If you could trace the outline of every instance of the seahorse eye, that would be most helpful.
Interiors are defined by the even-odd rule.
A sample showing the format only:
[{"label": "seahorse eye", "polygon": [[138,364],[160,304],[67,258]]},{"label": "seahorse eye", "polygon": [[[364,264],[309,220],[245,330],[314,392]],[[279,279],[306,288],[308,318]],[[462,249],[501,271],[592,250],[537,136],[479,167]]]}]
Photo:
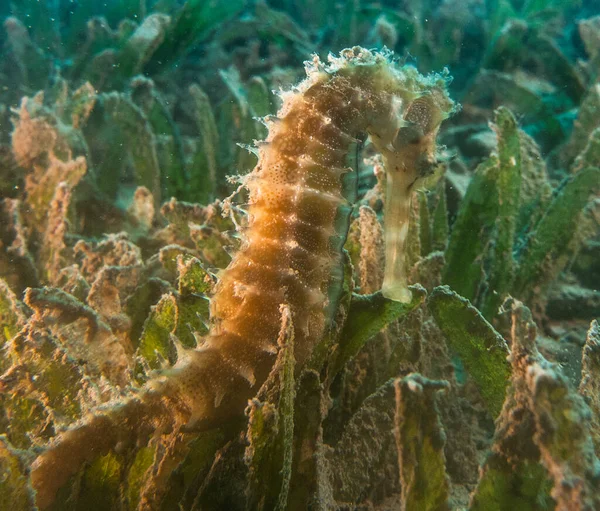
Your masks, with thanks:
[{"label": "seahorse eye", "polygon": [[431,98],[427,96],[421,96],[412,102],[408,108],[404,116],[405,120],[418,126],[419,126],[424,134],[430,132],[435,128],[435,124],[432,113],[435,107]]}]

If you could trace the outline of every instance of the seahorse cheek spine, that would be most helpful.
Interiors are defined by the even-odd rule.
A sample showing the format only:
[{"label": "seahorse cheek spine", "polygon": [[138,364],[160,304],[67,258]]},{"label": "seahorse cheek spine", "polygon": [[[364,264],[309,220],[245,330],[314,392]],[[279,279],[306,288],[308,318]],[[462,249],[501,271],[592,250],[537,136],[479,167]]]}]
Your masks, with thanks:
[{"label": "seahorse cheek spine", "polygon": [[[292,313],[295,335],[295,357],[300,365],[304,363],[323,334],[337,305],[342,275],[341,250],[346,237],[356,185],[356,173],[348,164],[360,133],[369,133],[376,147],[382,152],[388,178],[386,206],[386,265],[384,293],[391,298],[404,301],[410,298],[403,263],[411,191],[416,180],[425,173],[435,154],[435,138],[440,123],[454,107],[445,90],[445,78],[437,75],[425,79],[411,67],[399,68],[384,55],[356,48],[343,51],[340,58],[330,58],[330,66],[324,66],[316,59],[307,64],[307,78],[294,90],[283,95],[283,104],[276,118],[269,121],[269,136],[259,147],[259,161],[245,182],[249,192],[249,223],[245,233],[245,242],[224,274],[212,299],[211,319],[213,326],[203,345],[177,364],[164,378],[191,404],[193,422],[217,422],[240,412],[267,377],[275,359],[281,318],[280,306],[287,303]],[[412,134],[409,141],[401,140],[406,126]]]}]

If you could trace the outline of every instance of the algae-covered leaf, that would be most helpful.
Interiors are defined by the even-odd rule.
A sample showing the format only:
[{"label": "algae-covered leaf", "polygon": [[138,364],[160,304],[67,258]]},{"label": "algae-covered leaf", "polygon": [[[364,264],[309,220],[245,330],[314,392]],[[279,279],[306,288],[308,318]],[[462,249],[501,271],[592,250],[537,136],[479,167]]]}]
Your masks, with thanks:
[{"label": "algae-covered leaf", "polygon": [[[147,446],[143,447],[135,453],[135,461],[132,455],[125,460],[129,465],[125,466],[121,474],[121,496],[126,489],[129,498],[128,505],[130,511],[136,511],[144,509],[166,511],[166,504],[172,504],[164,500],[170,489],[170,481],[176,470],[185,462],[190,451],[190,444],[196,439],[205,435],[195,433],[187,434],[175,429],[170,434],[161,435],[160,439],[153,440]],[[128,485],[123,489],[125,479]],[[181,502],[176,502],[182,508]]]},{"label": "algae-covered leaf", "polygon": [[358,225],[359,233],[359,258],[357,266],[360,285],[360,294],[369,294],[374,293],[381,289],[384,277],[384,270],[385,246],[383,229],[375,211],[367,206],[360,206],[359,211]]},{"label": "algae-covered leaf", "polygon": [[[471,89],[465,98],[465,102],[474,104],[489,103],[495,104],[501,103],[520,115],[530,124],[529,129],[537,131],[537,139],[545,151],[549,151],[563,140],[565,136],[565,130],[550,101],[552,97],[537,87],[533,76],[525,73],[507,73],[487,69],[483,69],[478,75]],[[499,61],[501,64],[506,58],[505,53],[498,53]],[[522,53],[522,43],[518,43],[517,51]]]},{"label": "algae-covered leaf", "polygon": [[[35,91],[45,87],[48,83],[52,67],[52,58],[50,54],[43,51],[32,37],[26,26],[21,20],[25,20],[28,16],[32,16],[27,23],[30,27],[33,23],[37,29],[34,38],[39,34],[40,41],[47,49],[50,44],[56,48],[60,43],[57,38],[56,24],[52,17],[43,14],[47,7],[44,3],[30,0],[10,4],[18,16],[11,16],[4,19],[3,26],[6,31],[5,45],[9,51],[7,56],[17,64],[12,71],[28,89]],[[24,4],[29,6],[21,11],[20,4]],[[30,8],[34,9],[37,13],[28,12]],[[19,86],[14,89],[22,90]]]},{"label": "algae-covered leaf", "polygon": [[571,168],[571,172],[575,174],[588,167],[595,167],[600,168],[600,126],[590,133],[585,146],[581,153],[576,158]]},{"label": "algae-covered leaf", "polygon": [[15,365],[17,375],[13,378],[9,378],[10,385],[18,386],[18,381],[26,388],[30,383],[28,375],[35,375],[33,390],[26,393],[27,397],[35,397],[43,403],[47,411],[51,411],[54,422],[56,426],[67,424],[80,418],[86,397],[89,397],[89,379],[85,377],[81,368],[77,361],[70,357],[60,345],[47,332],[32,325],[28,325],[15,339],[11,351],[12,356],[18,361]]},{"label": "algae-covered leaf", "polygon": [[548,207],[544,215],[532,231],[525,247],[519,258],[519,266],[513,291],[515,295],[525,300],[541,295],[541,290],[551,283],[568,262],[569,254],[573,252],[572,244],[576,237],[580,214],[588,202],[590,195],[600,188],[600,170],[596,168],[587,168],[580,171],[564,183]]},{"label": "algae-covered leaf", "polygon": [[516,17],[516,11],[510,0],[488,0],[486,4],[488,8],[489,28],[488,36],[492,39],[490,46],[497,44],[496,39],[502,39],[506,30],[505,24],[507,20]]},{"label": "algae-covered leaf", "polygon": [[171,65],[193,47],[195,43],[226,19],[235,16],[243,7],[245,3],[241,0],[234,0],[227,2],[212,0],[187,0],[177,12],[167,30],[163,41],[152,56],[148,68],[155,70]]},{"label": "algae-covered leaf", "polygon": [[360,407],[345,425],[343,433],[329,457],[332,467],[343,467],[343,470],[334,470],[333,477],[335,493],[337,501],[356,502],[369,489],[389,477],[388,456],[395,446],[394,432],[395,384],[393,380],[389,380],[370,396],[366,398]]},{"label": "algae-covered leaf", "polygon": [[443,277],[443,283],[448,285],[458,293],[470,300],[474,300],[477,296],[483,275],[483,264],[481,256],[490,240],[498,212],[497,190],[495,185],[499,167],[498,157],[493,156],[478,166],[472,178],[452,229],[445,255],[446,265]]},{"label": "algae-covered leaf", "polygon": [[559,11],[575,4],[579,4],[581,0],[525,0],[521,9],[521,13],[528,16],[531,16],[548,9]]},{"label": "algae-covered leaf", "polygon": [[327,400],[320,377],[317,371],[309,369],[303,371],[298,379],[296,395],[294,406],[294,443],[292,471],[288,501],[288,511],[302,511],[308,508],[321,493],[323,484],[328,482],[326,475],[326,461],[323,456],[324,445],[322,428],[323,412]]},{"label": "algae-covered leaf", "polygon": [[161,185],[165,197],[171,197],[175,196],[183,198],[194,196],[194,190],[188,187],[183,145],[179,129],[172,116],[165,101],[151,80],[140,77],[136,77],[131,83],[133,89],[131,96],[136,105],[142,110],[148,121],[156,138],[156,149],[161,175]]},{"label": "algae-covered leaf", "polygon": [[188,241],[190,234],[189,223],[203,223],[209,215],[209,207],[204,207],[199,204],[195,204],[176,200],[175,198],[171,198],[171,200],[163,204],[160,210],[161,214],[168,220],[170,229],[175,232],[172,233],[176,238]]},{"label": "algae-covered leaf", "polygon": [[182,255],[177,260],[179,279],[178,277],[179,293],[177,299],[178,309],[176,336],[185,347],[196,347],[196,335],[206,334],[209,317],[209,300],[207,295],[211,290],[213,281],[198,259],[192,258],[185,261]]},{"label": "algae-covered leaf", "polygon": [[50,415],[50,411],[37,399],[33,399],[16,395],[4,394],[0,396],[0,407],[2,414],[0,417],[0,433],[5,434],[12,445],[20,449],[25,449],[30,448],[33,440],[47,440],[49,436],[47,426],[51,420]]},{"label": "algae-covered leaf", "polygon": [[44,239],[39,255],[39,263],[40,271],[45,277],[45,281],[50,284],[55,285],[61,269],[66,266],[64,254],[66,247],[65,240],[65,236],[68,226],[67,218],[71,197],[71,192],[68,186],[64,182],[60,182],[56,188],[47,213],[46,228],[43,235]]},{"label": "algae-covered leaf", "polygon": [[295,386],[294,371],[295,367],[294,348],[294,333],[291,313],[288,307],[282,307],[282,323],[278,341],[279,349],[277,360],[267,380],[259,392],[258,396],[251,401],[248,408],[249,421],[247,435],[249,444],[246,449],[245,460],[249,468],[248,493],[250,503],[249,508],[265,511],[274,510],[282,511],[286,509],[291,475],[293,446]]},{"label": "algae-covered leaf", "polygon": [[66,120],[70,121],[74,128],[81,128],[85,125],[96,102],[97,98],[96,92],[92,85],[88,82],[85,82],[82,86],[75,90],[66,106],[65,115]]},{"label": "algae-covered leaf", "polygon": [[582,398],[570,388],[568,380],[557,368],[542,361],[531,365],[527,374],[530,391],[531,407],[535,419],[536,431],[533,439],[540,450],[542,462],[553,480],[554,486],[551,494],[557,503],[557,510],[562,511],[593,509],[600,509],[600,495],[597,490],[600,479],[600,462],[595,454],[591,435],[592,417],[591,411]]},{"label": "algae-covered leaf", "polygon": [[586,19],[580,20],[578,23],[578,31],[584,45],[587,53],[592,59],[600,54],[600,16],[596,15]]},{"label": "algae-covered leaf", "polygon": [[[132,102],[127,95],[121,93],[113,92],[101,96],[102,102],[107,119],[111,126],[111,130],[117,127],[118,134],[113,133],[113,138],[109,138],[110,157],[102,167],[100,172],[102,177],[104,167],[108,175],[114,173],[114,169],[109,168],[112,164],[121,169],[124,162],[123,153],[129,154],[134,171],[137,185],[146,187],[152,194],[158,204],[161,194],[159,161],[156,149],[156,138],[151,125],[141,109]],[[110,179],[107,175],[104,180]],[[118,175],[115,181],[119,182]]]},{"label": "algae-covered leaf", "polygon": [[90,383],[77,361],[72,360],[46,330],[27,324],[12,341],[4,362],[14,362],[2,376],[0,386],[1,390],[0,399],[1,403],[0,430],[6,433],[11,443],[17,447],[28,447],[32,441],[46,440],[52,433],[54,428],[63,427],[81,418],[85,405],[90,405],[93,401]]},{"label": "algae-covered leaf", "polygon": [[0,252],[0,277],[4,279],[9,287],[16,291],[22,291],[26,288],[39,285],[39,278],[33,255],[28,251],[28,233],[21,214],[21,202],[16,199],[5,198],[2,202],[0,209],[0,235],[2,239],[3,248]]},{"label": "algae-covered leaf", "polygon": [[520,302],[513,300],[511,304],[512,320],[512,355],[515,392],[521,391],[523,399],[532,416],[533,441],[540,454],[540,460],[554,484],[550,495],[556,502],[556,511],[586,510],[598,509],[600,505],[600,496],[597,491],[600,475],[600,462],[595,454],[591,434],[591,411],[582,397],[571,388],[569,380],[561,371],[560,366],[549,362],[538,352],[536,344],[536,327],[532,319],[531,311]]},{"label": "algae-covered leaf", "polygon": [[597,320],[593,320],[590,325],[587,336],[586,343],[583,349],[582,364],[582,377],[579,388],[579,393],[585,398],[593,413],[592,416],[591,435],[595,445],[597,455],[600,455],[600,325]]},{"label": "algae-covered leaf", "polygon": [[[580,103],[585,92],[585,81],[583,75],[573,61],[568,58],[568,57],[556,40],[546,34],[539,32],[529,42],[532,49],[543,66],[545,75],[553,77],[555,85],[561,89],[576,104]],[[565,2],[571,3],[571,0],[560,0]]]},{"label": "algae-covered leaf", "polygon": [[159,255],[159,259],[165,269],[173,275],[178,275],[178,260],[187,261],[194,257],[194,252],[187,248],[179,245],[171,244],[160,249]]},{"label": "algae-covered leaf", "polygon": [[147,362],[150,368],[155,369],[160,368],[162,360],[169,360],[174,361],[170,336],[175,330],[177,323],[178,308],[175,297],[171,294],[167,294],[162,296],[157,305],[152,307],[151,312],[146,321],[144,327],[136,354]]},{"label": "algae-covered leaf", "polygon": [[181,507],[185,509],[192,508],[196,493],[207,475],[215,460],[215,456],[227,441],[227,436],[222,429],[214,429],[200,433],[189,444],[187,457],[176,469],[169,480],[168,488],[161,506],[161,511],[179,511]]},{"label": "algae-covered leaf", "polygon": [[124,461],[122,456],[111,452],[103,456],[96,458],[83,472],[77,499],[77,510],[103,511],[111,509],[118,509],[121,502],[120,490],[124,467]]},{"label": "algae-covered leaf", "polygon": [[513,244],[515,238],[517,215],[520,205],[521,173],[521,142],[515,117],[508,109],[501,107],[495,113],[494,127],[498,140],[498,151],[499,167],[495,185],[498,195],[498,215],[496,221],[496,234],[492,248],[492,259],[487,281],[487,289],[481,309],[482,314],[487,318],[491,318],[496,315],[498,307],[511,287],[514,276]]},{"label": "algae-covered leaf", "polygon": [[115,67],[115,72],[111,78],[111,82],[115,84],[119,84],[119,78],[122,79],[141,73],[144,66],[149,60],[154,52],[163,42],[168,31],[171,20],[170,16],[160,13],[153,13],[143,19],[142,23],[136,28],[122,45],[117,57],[117,61]]},{"label": "algae-covered leaf", "polygon": [[[264,79],[258,76],[254,76],[249,81],[246,87],[246,95],[251,113],[256,117],[263,117],[269,115],[273,111],[272,102],[272,94],[268,87],[268,86]],[[255,125],[259,138],[266,138],[268,131],[264,125]]]},{"label": "algae-covered leaf", "polygon": [[[231,67],[219,73],[229,93],[229,99],[220,103],[217,112],[217,124],[219,132],[219,153],[221,157],[220,162],[222,167],[235,169],[238,173],[243,174],[254,167],[256,162],[255,149],[251,145],[255,139],[259,139],[265,128],[253,118],[257,116],[254,109],[257,105],[260,110],[264,110],[264,104],[269,99],[260,96],[269,94],[262,79],[258,82],[254,81],[253,84],[244,82],[236,66]],[[232,141],[238,145],[231,145]],[[251,90],[253,95],[249,95]]]},{"label": "algae-covered leaf", "polygon": [[34,507],[34,494],[26,474],[26,463],[13,448],[4,435],[0,435],[0,509],[16,511],[31,511]]},{"label": "algae-covered leaf", "polygon": [[84,361],[85,372],[91,376],[97,378],[102,374],[113,383],[120,386],[126,385],[129,381],[129,359],[125,351],[125,347],[113,333],[110,327],[104,322],[102,317],[97,311],[82,303],[73,296],[57,288],[47,287],[43,288],[29,288],[25,294],[24,301],[34,312],[32,328],[43,332],[39,327],[43,325],[50,330],[63,349],[73,360]]},{"label": "algae-covered leaf", "polygon": [[445,381],[430,380],[417,373],[413,373],[395,382],[396,405],[395,428],[402,493],[402,510],[407,511],[446,511],[450,509],[448,502],[449,490],[449,481],[446,472],[444,449],[446,439],[436,405],[436,394],[441,390],[447,389],[450,385]]},{"label": "algae-covered leaf", "polygon": [[452,349],[458,354],[468,373],[477,386],[485,403],[493,417],[497,417],[501,409],[510,375],[510,367],[506,359],[508,352],[507,344],[502,337],[485,319],[481,314],[469,301],[455,293],[446,286],[436,288],[429,297],[428,304],[437,324],[445,335]]},{"label": "algae-covered leaf", "polygon": [[133,348],[137,349],[138,344],[143,328],[145,322],[150,312],[151,306],[156,304],[160,300],[161,296],[169,291],[169,285],[166,281],[156,278],[150,278],[134,290],[132,294],[125,300],[124,310],[131,321],[130,338]]},{"label": "algae-covered leaf", "polygon": [[344,272],[340,290],[333,290],[334,285],[329,289],[333,296],[338,295],[337,302],[338,306],[332,321],[333,326],[314,347],[311,357],[306,367],[319,372],[327,360],[331,349],[336,343],[345,322],[353,295],[354,281],[354,269],[350,259],[350,255],[345,248],[342,252]]},{"label": "algae-covered leaf", "polygon": [[157,448],[155,447],[146,446],[139,449],[136,454],[128,470],[127,477],[127,498],[130,511],[137,511],[143,486],[148,473],[154,462]]},{"label": "algae-covered leaf", "polygon": [[443,281],[464,297],[478,304],[484,316],[489,319],[495,316],[504,298],[521,284],[515,276],[519,272],[515,259],[515,245],[532,225],[536,223],[549,201],[551,190],[545,167],[538,148],[532,138],[518,128],[515,117],[508,109],[501,107],[496,112],[494,127],[498,142],[498,153],[480,165],[472,179],[454,224],[446,254],[447,265],[444,272]]},{"label": "algae-covered leaf", "polygon": [[505,304],[504,309],[513,309],[513,327],[511,331],[512,351],[510,358],[512,366],[511,383],[500,415],[497,419],[492,448],[483,464],[477,487],[471,497],[470,511],[511,511],[519,508],[528,511],[549,511],[555,509],[555,504],[550,496],[552,482],[547,470],[540,464],[540,452],[534,441],[536,430],[535,422],[529,399],[526,376],[532,363],[540,355],[535,346],[536,333],[534,325],[529,321],[520,321],[519,315],[523,308],[521,304],[514,304],[510,301]]},{"label": "algae-covered leaf", "polygon": [[213,284],[213,279],[208,273],[200,261],[196,257],[187,258],[183,255],[177,255],[178,281],[178,291],[181,295],[196,294],[210,294]]},{"label": "algae-covered leaf", "polygon": [[445,251],[447,247],[449,232],[448,217],[447,202],[445,186],[445,182],[442,178],[441,184],[438,188],[437,198],[437,202],[434,209],[432,217],[432,225],[431,232],[432,244],[431,251]]},{"label": "algae-covered leaf", "polygon": [[481,469],[481,475],[476,489],[472,496],[469,511],[537,511],[549,511],[554,509],[554,503],[549,495],[551,484],[547,471],[536,459],[531,460],[526,452],[515,453],[519,458],[516,462],[508,459],[500,454],[495,452],[491,453]]},{"label": "algae-covered leaf", "polygon": [[571,163],[575,157],[581,153],[585,148],[591,134],[599,126],[600,102],[600,83],[596,83],[589,88],[580,105],[578,112],[577,118],[574,123],[572,133],[567,143],[562,150],[560,157],[561,161],[567,165]]},{"label": "algae-covered leaf", "polygon": [[[0,279],[0,346],[2,346],[16,335],[19,330],[24,323],[25,317],[22,308],[15,295],[4,280]],[[0,362],[0,371],[4,368],[3,363],[3,358]]]},{"label": "algae-covered leaf", "polygon": [[423,257],[429,254],[432,250],[432,235],[431,222],[429,218],[429,211],[427,202],[427,194],[421,190],[417,193],[419,208],[419,223],[421,256]]},{"label": "algae-covered leaf", "polygon": [[426,290],[420,286],[410,286],[413,296],[409,303],[399,302],[385,298],[380,292],[369,295],[363,295],[353,294],[347,318],[340,336],[339,350],[330,374],[335,374],[350,360],[359,352],[366,342],[391,322],[402,318],[418,307],[425,300]]},{"label": "algae-covered leaf", "polygon": [[26,182],[28,207],[25,211],[25,215],[28,221],[36,230],[41,231],[53,220],[50,216],[52,203],[58,193],[57,189],[60,183],[66,191],[75,187],[87,171],[87,166],[85,158],[79,157],[73,160],[63,161],[51,154],[44,173],[36,176],[30,174]]},{"label": "algae-covered leaf", "polygon": [[189,169],[190,179],[190,187],[195,196],[194,200],[202,204],[208,204],[214,199],[219,177],[217,164],[218,160],[217,149],[219,145],[219,137],[213,111],[208,96],[198,85],[192,84],[189,89],[196,126],[200,137],[197,148]]},{"label": "algae-covered leaf", "polygon": [[523,237],[525,232],[538,221],[543,214],[552,194],[552,187],[549,180],[545,161],[538,146],[533,138],[521,130],[519,133],[521,149],[521,189],[520,204],[517,222],[516,235],[519,240]]}]

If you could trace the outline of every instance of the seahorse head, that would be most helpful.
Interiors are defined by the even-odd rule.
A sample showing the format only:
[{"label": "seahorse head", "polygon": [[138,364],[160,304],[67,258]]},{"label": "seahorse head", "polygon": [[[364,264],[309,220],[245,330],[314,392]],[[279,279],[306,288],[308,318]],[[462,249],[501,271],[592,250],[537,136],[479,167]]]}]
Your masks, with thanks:
[{"label": "seahorse head", "polygon": [[[405,302],[410,300],[411,296],[407,285],[405,249],[409,226],[410,201],[412,193],[422,180],[431,175],[438,164],[436,140],[440,125],[454,110],[454,105],[447,96],[443,77],[436,76],[429,85],[420,80],[421,90],[404,89],[401,94],[393,99],[386,131],[368,130],[375,147],[381,152],[386,174],[385,224],[386,266],[382,292],[388,298]],[[389,129],[395,124],[395,129]]]}]

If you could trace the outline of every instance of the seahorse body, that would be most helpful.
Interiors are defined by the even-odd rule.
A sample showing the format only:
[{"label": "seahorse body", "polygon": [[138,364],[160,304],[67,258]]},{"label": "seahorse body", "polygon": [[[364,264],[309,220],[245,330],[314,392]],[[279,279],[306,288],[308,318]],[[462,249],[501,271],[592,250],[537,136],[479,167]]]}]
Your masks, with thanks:
[{"label": "seahorse body", "polygon": [[[416,179],[428,173],[435,160],[435,138],[440,124],[453,108],[445,89],[446,80],[439,75],[424,78],[412,67],[398,68],[385,54],[354,48],[343,52],[326,67],[317,59],[307,63],[307,78],[294,90],[286,94],[277,118],[269,121],[269,137],[259,147],[259,162],[245,182],[250,194],[249,217],[245,243],[225,272],[212,300],[212,329],[203,346],[193,354],[190,362],[174,368],[170,378],[194,390],[194,420],[211,421],[241,411],[266,378],[275,359],[281,319],[280,304],[288,304],[293,316],[297,362],[303,365],[322,336],[336,305],[342,277],[341,250],[345,240],[356,186],[356,173],[349,164],[360,133],[368,133],[382,154],[388,177],[387,223],[388,265],[384,286],[392,298],[405,299],[407,290],[403,266],[403,244],[407,230],[410,190]],[[206,371],[198,371],[198,365],[205,366]]]},{"label": "seahorse body", "polygon": [[[438,75],[424,78],[412,67],[397,67],[386,54],[355,48],[343,51],[339,58],[330,57],[330,64],[324,66],[317,57],[306,64],[308,77],[292,91],[283,94],[283,104],[276,118],[268,119],[269,136],[259,147],[258,163],[245,182],[249,192],[249,219],[244,242],[220,280],[211,303],[211,330],[201,346],[184,354],[175,366],[149,382],[134,402],[138,419],[129,418],[131,430],[163,426],[170,413],[191,425],[207,428],[241,412],[266,379],[277,356],[277,340],[281,322],[281,304],[286,304],[291,312],[295,336],[295,356],[299,366],[305,363],[328,326],[341,291],[342,267],[341,252],[346,236],[356,185],[356,171],[351,167],[359,134],[368,134],[382,154],[388,177],[386,215],[400,225],[390,225],[385,238],[395,245],[387,251],[391,269],[385,271],[388,295],[405,300],[407,291],[402,266],[403,241],[405,237],[410,188],[418,177],[427,173],[435,159],[435,137],[440,124],[453,108],[445,90],[446,78]],[[45,479],[52,476],[49,466],[59,460],[56,449],[74,452],[69,430],[34,463],[33,482],[44,491]],[[78,427],[91,430],[96,417]],[[52,498],[52,489],[45,491]]]}]

